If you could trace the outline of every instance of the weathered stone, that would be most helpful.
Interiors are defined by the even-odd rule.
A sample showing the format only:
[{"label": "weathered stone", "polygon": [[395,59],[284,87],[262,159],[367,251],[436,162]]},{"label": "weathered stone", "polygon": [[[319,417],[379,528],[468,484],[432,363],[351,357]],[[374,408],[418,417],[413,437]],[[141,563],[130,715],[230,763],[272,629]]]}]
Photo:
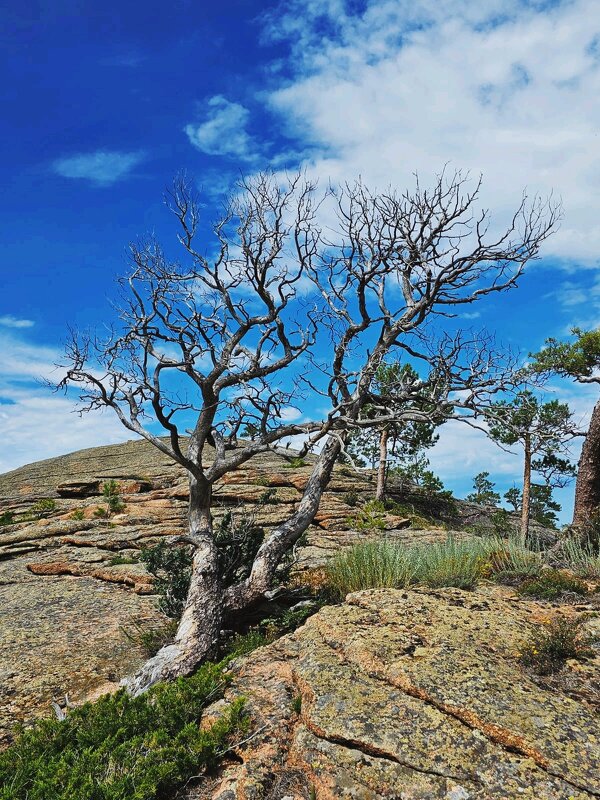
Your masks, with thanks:
[{"label": "weathered stone", "polygon": [[100,483],[97,479],[90,481],[75,481],[59,484],[56,488],[56,492],[59,497],[68,498],[84,498],[100,494]]},{"label": "weathered stone", "polygon": [[[233,668],[233,681],[227,697],[246,696],[256,737],[238,751],[242,764],[228,766],[217,783],[192,789],[187,798],[218,800],[226,789],[233,800],[272,800],[274,784],[301,773],[306,783],[290,794],[295,798],[327,800],[396,798],[425,800],[431,798],[486,800],[526,798],[533,800],[579,800],[600,796],[600,740],[597,711],[590,702],[574,697],[568,681],[549,688],[521,666],[517,654],[542,609],[536,603],[503,599],[502,594],[449,589],[434,591],[373,591],[350,595],[344,605],[323,609],[294,634],[250,655]],[[579,684],[599,681],[600,659],[596,656],[578,676]],[[576,668],[570,664],[565,669],[568,675]]]}]

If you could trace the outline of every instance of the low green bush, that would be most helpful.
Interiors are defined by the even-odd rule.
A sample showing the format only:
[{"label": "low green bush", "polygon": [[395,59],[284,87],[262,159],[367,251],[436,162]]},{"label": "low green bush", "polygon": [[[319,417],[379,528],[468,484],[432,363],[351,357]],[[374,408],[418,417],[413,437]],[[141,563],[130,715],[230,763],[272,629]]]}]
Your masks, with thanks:
[{"label": "low green bush", "polygon": [[10,511],[4,511],[0,516],[0,526],[7,525],[11,524],[15,522],[15,516],[14,512]]},{"label": "low green bush", "polygon": [[346,505],[353,507],[357,507],[360,497],[358,492],[354,490],[351,490],[343,494],[343,498],[342,498]]},{"label": "low green bush", "polygon": [[159,596],[159,608],[167,616],[177,620],[181,616],[187,596],[192,570],[192,552],[190,547],[169,545],[164,540],[152,547],[141,548],[140,559],[154,578],[153,587]]},{"label": "low green bush", "polygon": [[82,520],[85,518],[85,514],[83,509],[75,509],[70,515],[70,519],[75,520]]},{"label": "low green bush", "polygon": [[35,723],[32,728],[21,733],[13,745],[0,754],[0,800],[156,800],[172,794],[190,778],[212,768],[227,749],[234,735],[241,735],[245,726],[242,701],[237,701],[224,716],[209,728],[201,730],[198,723],[203,709],[222,693],[225,682],[222,664],[205,664],[191,677],[157,685],[141,696],[132,698],[123,690],[72,710],[63,721],[48,719]]},{"label": "low green bush", "polygon": [[567,659],[583,659],[594,655],[591,646],[595,640],[581,630],[585,620],[559,617],[548,624],[534,631],[520,653],[520,660],[526,666],[531,668],[539,674],[550,674],[559,671],[564,665]]},{"label": "low green bush", "polygon": [[366,503],[352,516],[347,519],[347,523],[358,531],[381,530],[385,530],[386,526],[385,514],[386,510],[383,501],[371,500]]},{"label": "low green bush", "polygon": [[554,600],[565,594],[574,594],[582,596],[588,594],[588,588],[579,578],[566,574],[558,570],[552,569],[545,569],[537,577],[527,580],[519,587],[519,593],[526,596],[544,600]]}]

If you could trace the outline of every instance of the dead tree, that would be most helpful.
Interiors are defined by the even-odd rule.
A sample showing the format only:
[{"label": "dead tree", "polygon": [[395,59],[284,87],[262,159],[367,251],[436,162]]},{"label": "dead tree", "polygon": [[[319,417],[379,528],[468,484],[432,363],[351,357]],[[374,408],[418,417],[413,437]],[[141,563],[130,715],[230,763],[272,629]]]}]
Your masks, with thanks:
[{"label": "dead tree", "polygon": [[[120,328],[108,342],[74,335],[70,341],[66,374],[60,385],[78,387],[84,411],[109,406],[128,429],[143,437],[187,470],[190,486],[188,538],[195,548],[189,594],[174,642],[157,653],[127,685],[137,694],[158,680],[192,672],[201,661],[215,653],[223,621],[263,598],[272,588],[277,567],[314,518],[335,464],[352,426],[380,426],[408,420],[429,421],[443,415],[468,419],[506,379],[488,345],[481,338],[443,332],[443,321],[461,306],[515,286],[523,269],[556,225],[559,210],[536,200],[529,206],[524,198],[508,229],[494,238],[488,234],[488,212],[474,213],[480,184],[469,192],[464,175],[440,176],[431,192],[417,187],[405,195],[371,193],[360,183],[317,198],[316,188],[298,176],[282,186],[270,175],[241,184],[223,219],[213,228],[218,246],[211,257],[198,249],[199,205],[183,181],[177,182],[170,201],[182,229],[179,238],[192,263],[183,267],[168,260],[156,242],[132,247],[133,269],[125,284],[127,301],[122,310]],[[317,448],[319,454],[295,512],[262,543],[248,577],[232,586],[222,585],[210,506],[214,483],[252,457],[299,433],[305,437],[304,452]],[[388,398],[373,393],[373,377],[391,350],[427,364],[427,381],[414,380]],[[326,396],[330,409],[325,417],[290,423],[282,421],[281,409],[300,400],[309,410]],[[320,203],[334,204],[336,227],[320,225],[320,219],[332,216]],[[253,431],[251,440],[240,438],[244,428]],[[360,413],[367,403],[371,409],[367,419]],[[156,423],[168,436],[158,437]]]}]

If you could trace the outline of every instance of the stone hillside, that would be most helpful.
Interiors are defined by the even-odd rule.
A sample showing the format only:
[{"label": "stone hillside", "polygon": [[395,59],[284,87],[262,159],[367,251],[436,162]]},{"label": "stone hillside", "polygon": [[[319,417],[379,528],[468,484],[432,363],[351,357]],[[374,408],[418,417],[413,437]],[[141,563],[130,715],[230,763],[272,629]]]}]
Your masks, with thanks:
[{"label": "stone hillside", "polygon": [[[48,712],[50,700],[68,695],[75,700],[108,688],[143,661],[144,655],[130,635],[155,628],[166,622],[156,607],[149,575],[142,564],[129,563],[141,547],[184,532],[187,484],[183,471],[143,440],[124,444],[90,449],[32,464],[0,476],[0,513],[13,512],[16,522],[0,526],[0,601],[3,611],[0,623],[0,738],[15,722]],[[299,498],[311,466],[290,468],[289,461],[280,455],[270,454],[254,458],[250,464],[226,477],[215,494],[215,513],[218,519],[227,509],[255,509],[258,522],[268,529],[285,518]],[[297,569],[320,565],[339,547],[369,535],[351,530],[356,498],[373,496],[371,480],[338,467],[305,545],[297,552]],[[384,518],[389,534],[407,541],[429,540],[446,536],[441,528],[408,528],[411,520],[391,513]],[[125,504],[124,512],[105,520],[94,515],[103,504],[101,484],[111,479],[118,481]],[[31,513],[36,501],[53,498],[56,508],[41,518]]]}]

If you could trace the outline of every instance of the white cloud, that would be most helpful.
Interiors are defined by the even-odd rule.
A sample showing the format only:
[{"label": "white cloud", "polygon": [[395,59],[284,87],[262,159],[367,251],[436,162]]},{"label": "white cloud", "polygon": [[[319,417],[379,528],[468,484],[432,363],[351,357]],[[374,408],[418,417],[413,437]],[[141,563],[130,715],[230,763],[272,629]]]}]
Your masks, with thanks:
[{"label": "white cloud", "polygon": [[143,151],[127,152],[117,151],[99,150],[93,152],[76,154],[58,159],[52,163],[52,170],[64,178],[89,180],[94,186],[105,187],[128,177],[133,169],[145,159],[146,155]]},{"label": "white cloud", "polygon": [[124,429],[113,415],[106,413],[91,413],[80,416],[74,412],[74,400],[55,393],[41,383],[44,379],[56,380],[58,375],[54,364],[60,360],[60,350],[36,345],[6,334],[0,334],[0,348],[4,355],[0,362],[0,428],[2,432],[2,446],[0,450],[0,473],[25,464],[84,448],[132,439],[132,434]]},{"label": "white cloud", "polygon": [[250,112],[241,104],[229,101],[221,95],[215,95],[207,101],[208,111],[203,122],[187,124],[184,129],[192,145],[206,154],[212,155],[234,157],[246,160],[252,160],[256,154],[256,145],[246,129],[249,120]]},{"label": "white cloud", "polygon": [[565,216],[561,230],[549,240],[543,254],[594,266],[600,252],[600,222],[598,138],[600,106],[589,99],[600,95],[600,60],[596,43],[600,30],[596,0],[564,0],[552,5],[542,1],[490,0],[475,4],[469,0],[370,0],[360,14],[349,10],[357,6],[343,0],[289,0],[268,17],[270,35],[290,42],[293,77],[282,81],[268,96],[269,107],[283,118],[287,131],[312,149],[314,174],[342,181],[359,174],[373,186],[411,184],[411,173],[417,169],[425,180],[446,163],[484,175],[483,200],[502,221],[519,201],[521,189],[563,197]]},{"label": "white cloud", "polygon": [[19,318],[12,315],[4,315],[0,317],[0,326],[11,328],[19,329],[30,328],[35,324],[34,321],[27,319]]}]

